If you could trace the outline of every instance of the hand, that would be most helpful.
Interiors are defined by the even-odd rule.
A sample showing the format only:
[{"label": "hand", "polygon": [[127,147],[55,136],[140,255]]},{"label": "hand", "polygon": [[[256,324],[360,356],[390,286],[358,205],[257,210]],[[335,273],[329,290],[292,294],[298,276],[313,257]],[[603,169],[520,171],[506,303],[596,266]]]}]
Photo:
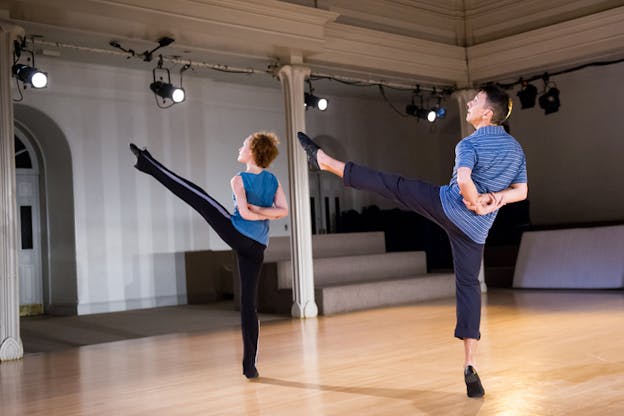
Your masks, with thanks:
[{"label": "hand", "polygon": [[490,213],[498,209],[501,205],[502,197],[497,199],[496,195],[493,193],[489,193],[485,194],[480,194],[477,198],[476,202],[472,203],[464,199],[463,201],[467,208],[472,211],[479,215],[485,215]]}]

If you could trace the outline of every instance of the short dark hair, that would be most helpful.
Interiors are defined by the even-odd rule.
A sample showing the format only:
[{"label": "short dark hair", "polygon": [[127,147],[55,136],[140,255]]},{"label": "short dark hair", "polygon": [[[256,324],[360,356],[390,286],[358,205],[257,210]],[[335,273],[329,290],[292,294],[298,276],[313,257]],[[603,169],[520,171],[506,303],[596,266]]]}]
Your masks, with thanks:
[{"label": "short dark hair", "polygon": [[261,131],[263,132],[256,132],[251,135],[250,149],[257,165],[262,168],[267,168],[279,154],[277,146],[279,143],[279,139],[275,133]]},{"label": "short dark hair", "polygon": [[487,98],[487,102],[493,113],[491,120],[492,124],[499,125],[507,119],[511,113],[512,103],[508,95],[504,90],[494,84],[481,87],[479,91],[485,93]]}]

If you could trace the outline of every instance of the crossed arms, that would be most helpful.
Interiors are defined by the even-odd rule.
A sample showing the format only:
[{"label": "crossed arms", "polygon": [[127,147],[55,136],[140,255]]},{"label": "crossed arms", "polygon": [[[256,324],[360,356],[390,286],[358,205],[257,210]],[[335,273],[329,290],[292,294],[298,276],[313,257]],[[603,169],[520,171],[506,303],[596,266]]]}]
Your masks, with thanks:
[{"label": "crossed arms", "polygon": [[492,212],[500,208],[506,204],[521,201],[527,198],[528,191],[528,187],[527,183],[514,183],[508,188],[498,192],[493,192],[486,194],[479,194],[475,185],[471,177],[472,170],[467,167],[460,167],[457,171],[457,180],[461,195],[463,196],[463,201],[467,208],[479,215],[484,215]]},{"label": "crossed arms", "polygon": [[288,216],[288,205],[286,197],[282,187],[279,182],[272,207],[261,207],[248,203],[242,179],[240,175],[237,175],[232,178],[231,183],[232,190],[235,196],[239,212],[242,217],[247,220],[273,220]]}]

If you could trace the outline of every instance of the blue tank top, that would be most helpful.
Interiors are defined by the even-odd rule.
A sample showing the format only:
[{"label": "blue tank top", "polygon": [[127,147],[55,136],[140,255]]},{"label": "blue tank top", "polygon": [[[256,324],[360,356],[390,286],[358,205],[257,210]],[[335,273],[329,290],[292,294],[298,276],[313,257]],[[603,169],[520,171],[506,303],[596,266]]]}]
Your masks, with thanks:
[{"label": "blue tank top", "polygon": [[[247,200],[251,204],[263,207],[272,207],[278,186],[277,178],[270,172],[264,170],[257,174],[246,172],[242,172],[239,174],[242,178]],[[246,220],[240,214],[235,196],[233,196],[235,205],[233,214],[231,220],[235,228],[242,234],[268,247],[269,235],[269,220]]]}]

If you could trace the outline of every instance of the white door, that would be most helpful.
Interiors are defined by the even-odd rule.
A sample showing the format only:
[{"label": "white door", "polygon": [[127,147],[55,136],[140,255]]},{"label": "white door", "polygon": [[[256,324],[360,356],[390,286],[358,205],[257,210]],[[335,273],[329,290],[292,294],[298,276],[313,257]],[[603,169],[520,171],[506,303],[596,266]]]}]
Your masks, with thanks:
[{"label": "white door", "polygon": [[43,313],[43,294],[41,254],[40,208],[39,183],[39,174],[37,166],[37,159],[32,148],[25,140],[20,140],[16,135],[15,139],[16,171],[16,188],[19,228],[18,226],[19,250],[18,255],[19,259],[20,299],[20,315],[33,315]]}]

